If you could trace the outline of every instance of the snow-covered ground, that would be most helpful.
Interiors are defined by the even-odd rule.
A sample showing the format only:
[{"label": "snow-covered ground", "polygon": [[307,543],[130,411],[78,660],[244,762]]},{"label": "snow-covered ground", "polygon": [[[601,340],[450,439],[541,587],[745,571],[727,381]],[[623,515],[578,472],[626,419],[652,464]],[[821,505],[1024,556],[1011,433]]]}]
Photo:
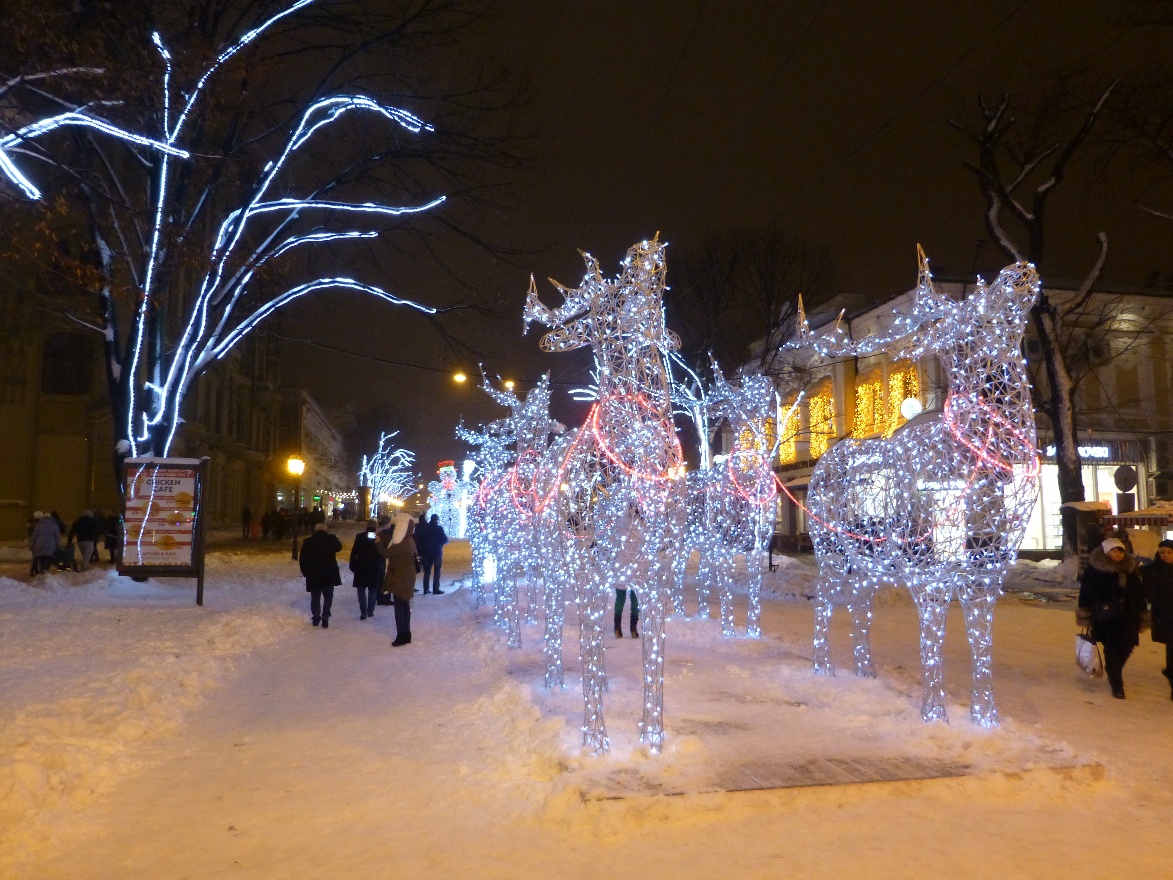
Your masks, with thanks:
[{"label": "snow-covered ground", "polygon": [[[995,670],[1002,729],[981,731],[967,720],[968,654],[959,613],[952,614],[946,654],[950,725],[921,723],[916,615],[908,599],[893,592],[878,602],[873,640],[878,679],[850,676],[847,624],[837,613],[833,631],[838,677],[819,678],[810,673],[810,560],[786,560],[768,582],[761,640],[723,639],[714,620],[672,620],[669,625],[665,752],[652,756],[638,744],[640,641],[607,639],[607,724],[613,751],[600,759],[581,752],[576,630],[566,628],[567,689],[551,693],[542,688],[541,626],[526,626],[524,648],[514,651],[465,589],[415,600],[412,645],[393,650],[390,608],[360,623],[352,588],[339,588],[329,631],[309,626],[306,594],[286,548],[269,544],[212,553],[204,608],[194,606],[194,581],[168,580],[136,584],[101,570],[24,580],[19,562],[0,569],[0,778],[0,877],[37,878],[634,877],[951,877],[1173,876],[1172,700],[1161,672],[1163,652],[1146,637],[1125,671],[1128,701],[1113,701],[1103,681],[1085,678],[1074,664],[1071,589],[1052,565],[1021,564],[996,613]],[[803,786],[831,766],[883,776],[936,776],[915,781]],[[453,543],[445,557],[446,581],[467,571],[467,544]]]}]

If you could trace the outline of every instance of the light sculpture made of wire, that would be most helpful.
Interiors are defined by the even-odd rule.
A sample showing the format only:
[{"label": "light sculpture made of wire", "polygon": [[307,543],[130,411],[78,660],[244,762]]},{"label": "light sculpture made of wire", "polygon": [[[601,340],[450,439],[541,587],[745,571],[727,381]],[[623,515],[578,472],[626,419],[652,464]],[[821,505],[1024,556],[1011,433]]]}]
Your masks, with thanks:
[{"label": "light sculpture made of wire", "polygon": [[544,352],[564,352],[590,345],[594,350],[599,392],[584,425],[558,445],[562,463],[547,478],[545,497],[558,498],[558,519],[571,571],[581,572],[577,585],[584,706],[584,745],[598,753],[608,749],[603,712],[603,694],[606,682],[603,660],[603,619],[615,587],[634,587],[640,597],[643,614],[643,716],[640,724],[641,738],[654,752],[662,748],[665,623],[672,562],[683,526],[683,459],[673,423],[667,353],[679,347],[679,339],[665,327],[663,304],[666,270],[663,245],[657,238],[636,244],[627,251],[619,277],[605,279],[595,258],[583,253],[588,270],[579,288],[571,289],[554,282],[565,302],[554,310],[542,304],[532,277],[525,309],[525,326],[536,321],[553,329],[540,340]]},{"label": "light sculpture made of wire", "polygon": [[462,422],[456,429],[456,438],[477,449],[475,487],[467,512],[467,530],[471,552],[471,583],[475,608],[486,604],[488,584],[496,585],[496,554],[500,553],[498,546],[497,522],[490,510],[490,503],[496,497],[495,489],[500,486],[512,459],[509,433],[506,425],[499,420],[476,431],[465,428]]},{"label": "light sculpture made of wire", "polygon": [[1025,262],[1006,267],[990,287],[979,279],[976,289],[959,303],[935,292],[923,251],[912,313],[897,315],[890,333],[857,341],[849,340],[837,321],[830,336],[814,337],[803,316],[794,347],[809,347],[826,357],[859,357],[885,350],[913,359],[937,355],[948,379],[948,395],[940,411],[923,413],[897,430],[889,439],[841,440],[824,454],[811,475],[808,496],[811,536],[818,562],[814,649],[815,672],[833,674],[828,642],[833,605],[845,603],[852,619],[855,673],[874,677],[869,640],[873,595],[882,584],[909,588],[919,613],[923,690],[922,716],[927,720],[945,719],[942,654],[947,608],[954,597],[962,604],[972,658],[971,718],[985,728],[999,724],[992,688],[992,613],[1009,566],[1013,565],[1038,493],[1039,460],[1027,369],[1021,348],[1027,313],[1040,292],[1036,269]]},{"label": "light sculpture made of wire", "polygon": [[741,375],[736,385],[729,383],[714,361],[714,383],[708,397],[715,416],[726,420],[732,429],[733,445],[729,455],[707,473],[704,489],[705,525],[702,534],[701,554],[709,560],[702,565],[717,586],[723,636],[735,636],[733,584],[737,556],[744,558],[747,575],[747,636],[760,638],[760,594],[769,541],[772,535],[778,491],[772,464],[780,445],[776,425],[779,410],[777,394],[770,378],[753,372]]},{"label": "light sculpture made of wire", "polygon": [[428,483],[428,514],[438,516],[438,521],[447,536],[458,537],[460,520],[460,500],[462,493],[456,468],[453,464],[444,464],[437,469],[437,479]]}]

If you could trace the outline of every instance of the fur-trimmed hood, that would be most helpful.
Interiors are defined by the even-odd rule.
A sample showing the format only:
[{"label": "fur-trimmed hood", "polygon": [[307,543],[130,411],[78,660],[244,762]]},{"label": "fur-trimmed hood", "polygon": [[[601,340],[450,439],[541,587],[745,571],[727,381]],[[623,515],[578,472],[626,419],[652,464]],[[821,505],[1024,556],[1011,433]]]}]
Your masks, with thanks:
[{"label": "fur-trimmed hood", "polygon": [[1126,553],[1124,560],[1118,563],[1113,561],[1100,547],[1095,547],[1089,556],[1088,566],[1108,574],[1116,574],[1129,575],[1135,572],[1137,568],[1137,562],[1134,556]]}]

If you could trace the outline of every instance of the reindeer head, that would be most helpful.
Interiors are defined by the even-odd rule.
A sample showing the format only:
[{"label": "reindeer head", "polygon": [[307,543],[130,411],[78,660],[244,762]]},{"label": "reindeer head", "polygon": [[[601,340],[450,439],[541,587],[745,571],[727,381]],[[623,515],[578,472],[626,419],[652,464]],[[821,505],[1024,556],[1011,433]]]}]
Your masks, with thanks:
[{"label": "reindeer head", "polygon": [[541,303],[532,275],[524,315],[526,328],[535,321],[555,329],[543,336],[540,345],[546,352],[564,352],[590,344],[599,350],[609,345],[645,346],[654,345],[665,351],[677,350],[680,339],[665,327],[662,303],[666,275],[665,244],[660,242],[657,235],[653,240],[640,242],[629,249],[623,261],[621,275],[612,281],[603,277],[597,261],[587,253],[582,253],[588,269],[578,289],[570,289],[551,279],[564,298],[563,306],[552,310]]}]

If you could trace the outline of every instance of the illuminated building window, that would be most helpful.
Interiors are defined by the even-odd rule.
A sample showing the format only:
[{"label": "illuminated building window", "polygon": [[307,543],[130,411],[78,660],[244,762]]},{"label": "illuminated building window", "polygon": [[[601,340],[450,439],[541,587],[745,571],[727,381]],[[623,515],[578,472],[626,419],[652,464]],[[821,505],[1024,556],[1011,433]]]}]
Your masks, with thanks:
[{"label": "illuminated building window", "polygon": [[900,412],[902,403],[906,398],[919,398],[919,385],[915,364],[905,363],[894,366],[888,376],[888,390],[883,431],[883,437],[889,437],[905,421]]},{"label": "illuminated building window", "polygon": [[860,439],[879,433],[884,425],[884,415],[883,382],[879,379],[859,383],[855,390],[855,406],[851,436]]},{"label": "illuminated building window", "polygon": [[791,401],[786,408],[788,414],[781,435],[778,462],[782,465],[794,463],[797,459],[797,438],[800,428],[799,408]]},{"label": "illuminated building window", "polygon": [[809,414],[809,440],[810,456],[812,460],[817,459],[824,454],[833,440],[835,432],[833,418],[833,398],[829,388],[821,393],[810,397],[808,410]]}]

